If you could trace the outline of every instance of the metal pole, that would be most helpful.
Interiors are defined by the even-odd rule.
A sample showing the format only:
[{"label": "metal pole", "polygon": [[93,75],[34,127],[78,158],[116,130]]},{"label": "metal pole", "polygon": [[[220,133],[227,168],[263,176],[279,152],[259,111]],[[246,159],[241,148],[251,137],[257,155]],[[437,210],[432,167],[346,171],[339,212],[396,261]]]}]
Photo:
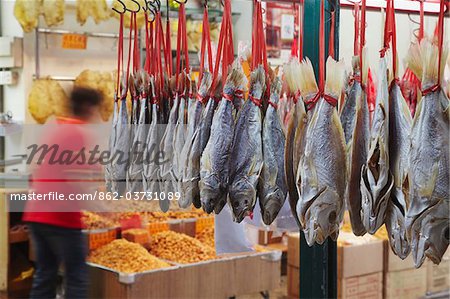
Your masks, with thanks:
[{"label": "metal pole", "polygon": [[[309,247],[306,242],[303,232],[301,232],[300,241],[300,298],[337,298],[337,244],[328,238],[323,245],[316,245]],[[319,34],[320,12],[320,1],[314,0],[304,0],[304,42],[303,49],[305,57],[309,57],[316,71],[316,76],[318,76],[319,62]],[[335,9],[336,18],[335,27],[335,49],[336,57],[339,57],[338,47],[339,48],[339,0],[330,0],[325,2],[325,50],[326,54],[328,51],[330,24],[330,11]]]}]

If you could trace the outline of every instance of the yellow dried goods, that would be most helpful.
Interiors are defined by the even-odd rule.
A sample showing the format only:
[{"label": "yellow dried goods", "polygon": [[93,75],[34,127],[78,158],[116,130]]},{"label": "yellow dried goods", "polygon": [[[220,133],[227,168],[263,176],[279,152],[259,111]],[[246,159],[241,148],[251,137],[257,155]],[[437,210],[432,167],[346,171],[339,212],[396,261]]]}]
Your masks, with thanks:
[{"label": "yellow dried goods", "polygon": [[147,250],[138,244],[127,241],[123,239],[118,239],[94,251],[89,256],[87,261],[93,263],[104,266],[123,273],[135,273],[169,267],[170,265],[147,252]]},{"label": "yellow dried goods", "polygon": [[89,17],[93,18],[96,24],[106,20],[109,18],[109,10],[107,5],[106,0],[77,0],[76,6],[77,8],[77,21],[83,26]]},{"label": "yellow dried goods", "polygon": [[215,259],[216,257],[215,250],[211,247],[202,243],[198,240],[189,236],[171,231],[164,231],[151,236],[150,247],[150,253],[160,258],[182,264],[194,263],[207,260]]},{"label": "yellow dried goods", "polygon": [[34,1],[26,0],[16,0],[14,10],[14,14],[16,18],[22,27],[24,32],[30,32],[34,30],[38,25],[39,18],[42,2],[41,0],[32,0]]},{"label": "yellow dried goods", "polygon": [[64,11],[65,5],[64,0],[43,0],[43,11],[44,17],[46,24],[50,27],[59,25],[63,23],[64,21]]},{"label": "yellow dried goods", "polygon": [[214,231],[214,227],[208,227],[200,231],[196,236],[196,238],[204,244],[209,246],[212,248],[216,247],[215,246]]},{"label": "yellow dried goods", "polygon": [[42,124],[52,115],[61,116],[67,116],[69,112],[69,101],[65,92],[58,82],[50,79],[40,79],[34,81],[31,91],[28,98],[28,109],[33,118],[39,123]]},{"label": "yellow dried goods", "polygon": [[82,216],[82,221],[84,225],[85,228],[91,230],[112,228],[116,226],[113,221],[107,218],[96,213],[85,211],[83,211]]}]

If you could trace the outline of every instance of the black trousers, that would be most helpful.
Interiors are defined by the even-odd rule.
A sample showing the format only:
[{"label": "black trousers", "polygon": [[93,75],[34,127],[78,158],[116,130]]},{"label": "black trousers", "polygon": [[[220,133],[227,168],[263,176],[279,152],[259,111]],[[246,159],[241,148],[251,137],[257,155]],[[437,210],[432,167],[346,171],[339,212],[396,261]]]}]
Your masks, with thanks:
[{"label": "black trousers", "polygon": [[62,263],[65,269],[64,276],[65,299],[80,298],[87,298],[88,278],[88,273],[87,266],[85,262],[87,254],[87,243],[81,230],[77,229],[71,229],[36,223],[29,223],[32,239],[36,255],[36,270],[33,279],[32,290],[30,294],[31,299],[40,298],[56,298],[57,277],[59,265]]}]

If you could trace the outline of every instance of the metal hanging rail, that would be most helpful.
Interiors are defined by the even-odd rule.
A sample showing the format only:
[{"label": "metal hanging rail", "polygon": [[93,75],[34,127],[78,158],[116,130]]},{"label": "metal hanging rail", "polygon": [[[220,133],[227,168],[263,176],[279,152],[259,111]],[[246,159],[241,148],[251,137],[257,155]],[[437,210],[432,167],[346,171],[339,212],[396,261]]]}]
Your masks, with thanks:
[{"label": "metal hanging rail", "polygon": [[[33,79],[41,79],[40,68],[40,51],[39,47],[40,43],[40,34],[55,34],[59,35],[70,34],[77,34],[82,35],[90,37],[116,39],[120,36],[118,34],[110,33],[86,32],[79,32],[67,30],[59,29],[37,28],[35,30],[35,74],[33,75]],[[67,81],[65,82],[75,81],[75,77],[63,76],[45,76],[45,78],[51,79],[57,81]],[[124,36],[124,39],[129,39],[129,36]],[[139,41],[140,39],[140,32],[139,34]]]}]

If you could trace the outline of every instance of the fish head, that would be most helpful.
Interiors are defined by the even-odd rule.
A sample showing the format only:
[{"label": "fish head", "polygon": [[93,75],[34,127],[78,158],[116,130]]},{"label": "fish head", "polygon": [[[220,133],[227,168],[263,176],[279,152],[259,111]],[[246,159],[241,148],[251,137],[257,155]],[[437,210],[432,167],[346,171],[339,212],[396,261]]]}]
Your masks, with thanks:
[{"label": "fish head", "polygon": [[392,250],[396,255],[402,259],[405,259],[409,254],[411,250],[411,247],[407,237],[405,222],[405,217],[404,212],[394,205],[390,205],[390,207],[386,215],[385,224],[388,232],[389,242]]},{"label": "fish head", "polygon": [[263,222],[267,225],[270,225],[274,221],[278,214],[281,209],[285,199],[283,192],[278,188],[267,194],[263,200],[260,200],[260,204],[262,217]]},{"label": "fish head", "polygon": [[384,221],[390,194],[391,190],[393,186],[393,182],[392,177],[379,194],[378,198],[374,198],[373,194],[376,187],[372,182],[370,178],[372,175],[369,168],[365,165],[363,165],[361,171],[362,175],[360,184],[361,196],[361,217],[363,224],[365,228],[370,234],[374,234],[382,225]]},{"label": "fish head", "polygon": [[[302,225],[306,240],[308,245],[311,246],[315,243],[322,244],[328,236],[334,241],[336,241],[338,236],[340,223],[342,216],[342,207],[339,207],[339,195],[334,191],[329,188],[324,188],[318,191],[308,202],[308,206],[306,210],[304,222]],[[299,211],[299,206],[303,205],[300,200],[297,205],[297,211]]]},{"label": "fish head", "polygon": [[243,219],[250,214],[253,210],[254,205],[256,197],[256,191],[253,185],[247,180],[242,178],[235,181],[231,187],[229,193],[229,198],[234,217],[234,221],[238,223],[242,222]]},{"label": "fish head", "polygon": [[[436,215],[436,208],[431,209],[420,221],[419,225],[414,225],[411,234],[411,247],[416,268],[420,267],[423,263],[426,257],[427,257],[436,264],[440,263],[442,258],[448,247],[450,241],[449,228],[450,223],[447,215]],[[441,206],[440,209],[445,210]]]},{"label": "fish head", "polygon": [[209,214],[215,210],[215,206],[217,202],[217,199],[223,197],[219,178],[215,175],[211,174],[201,179],[199,184],[200,190],[201,205],[202,205],[204,211]]}]

